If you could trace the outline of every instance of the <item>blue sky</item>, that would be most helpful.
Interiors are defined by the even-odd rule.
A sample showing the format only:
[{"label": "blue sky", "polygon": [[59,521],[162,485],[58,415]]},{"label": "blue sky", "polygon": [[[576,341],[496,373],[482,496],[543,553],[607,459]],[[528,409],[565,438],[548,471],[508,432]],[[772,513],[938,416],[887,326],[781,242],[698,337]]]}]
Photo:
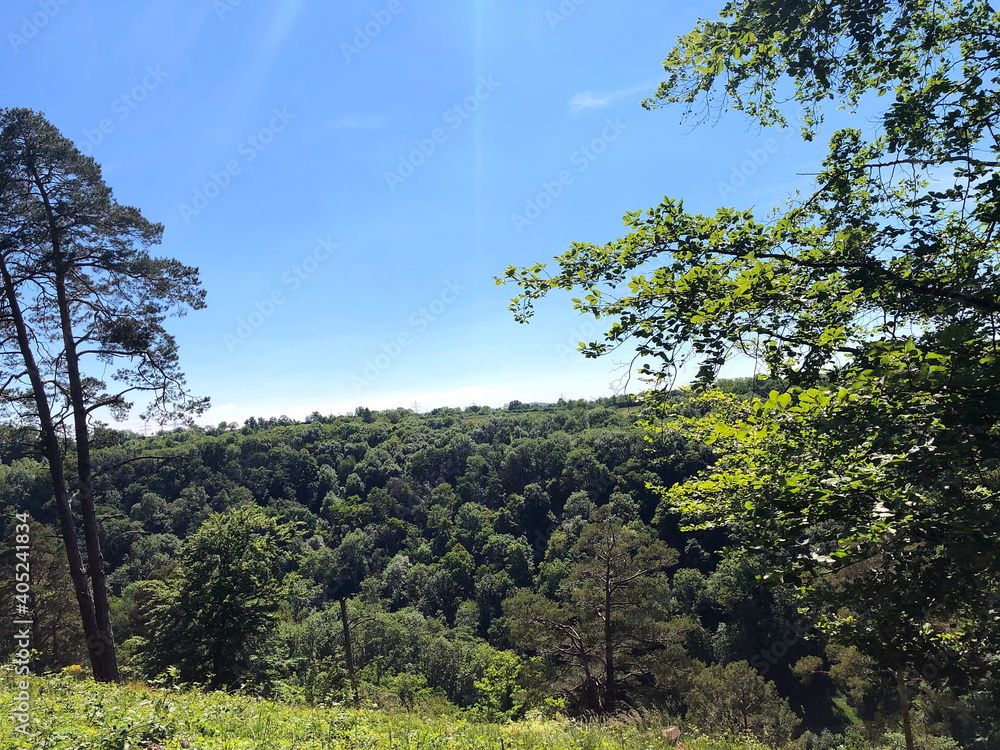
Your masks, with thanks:
[{"label": "blue sky", "polygon": [[760,130],[736,113],[709,127],[683,123],[680,110],[645,111],[639,104],[663,77],[660,63],[676,36],[719,9],[715,3],[575,0],[439,3],[387,0],[328,3],[288,0],[264,4],[227,0],[100,5],[73,0],[9,0],[0,14],[3,105],[37,109],[102,165],[117,198],[167,226],[160,253],[200,267],[209,307],[172,322],[192,391],[214,399],[206,424],[282,414],[341,413],[363,404],[373,408],[457,406],[609,396],[627,358],[587,361],[572,349],[597,328],[573,312],[568,294],[546,300],[529,326],[517,325],[505,305],[516,290],[493,283],[506,266],[551,259],[574,241],[605,242],[622,234],[622,214],[654,205],[665,195],[685,198],[691,208],[708,211],[722,205],[770,207],[783,199],[816,163],[817,146]]}]

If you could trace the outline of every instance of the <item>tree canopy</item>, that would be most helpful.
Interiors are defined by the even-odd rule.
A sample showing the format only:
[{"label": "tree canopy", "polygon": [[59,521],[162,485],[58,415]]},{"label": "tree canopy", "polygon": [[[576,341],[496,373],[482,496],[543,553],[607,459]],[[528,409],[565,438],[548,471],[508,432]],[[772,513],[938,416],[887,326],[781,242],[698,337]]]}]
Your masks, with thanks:
[{"label": "tree canopy", "polygon": [[676,562],[677,553],[643,529],[625,525],[613,516],[609,506],[597,509],[572,548],[578,560],[570,566],[559,599],[554,601],[533,591],[521,591],[503,605],[516,643],[551,657],[562,673],[561,678],[589,710],[614,713],[619,689],[649,671],[641,662],[641,654],[674,639],[677,629],[668,625],[666,580],[662,573]]},{"label": "tree canopy", "polygon": [[762,372],[781,384],[770,396],[673,422],[717,447],[720,460],[691,484],[667,492],[666,502],[701,523],[726,526],[739,544],[766,551],[777,567],[810,591],[854,605],[831,617],[831,629],[877,650],[881,666],[895,670],[902,686],[927,661],[930,640],[970,655],[979,651],[979,638],[996,638],[1000,532],[996,512],[1000,368],[997,359],[1000,268],[996,231],[1000,210],[1000,147],[996,90],[1000,77],[1000,17],[986,2],[826,2],[732,2],[680,39],[663,64],[668,75],[646,107],[680,105],[690,117],[711,121],[729,108],[741,111],[762,126],[801,126],[803,138],[822,134],[827,103],[863,116],[829,134],[829,150],[810,188],[764,217],[753,209],[721,208],[711,215],[690,213],[680,198],[667,198],[651,210],[626,213],[627,236],[603,245],[574,243],[549,275],[545,264],[509,269],[499,280],[522,288],[511,307],[519,321],[530,319],[534,301],[555,289],[582,289],[576,309],[612,321],[603,340],[587,343],[583,353],[595,357],[634,342],[645,374],[668,384],[683,364],[698,364],[700,383],[710,384],[730,355],[753,357]]},{"label": "tree canopy", "polygon": [[[119,679],[93,484],[91,437],[92,422],[107,410],[119,418],[127,414],[137,393],[150,397],[146,415],[173,419],[202,412],[208,399],[192,399],[186,390],[174,340],[162,325],[167,315],[204,306],[197,270],[172,259],[152,258],[146,249],[160,241],[163,226],[147,221],[137,209],[119,204],[102,178],[101,169],[39,113],[20,108],[0,111],[0,410],[37,429],[59,508],[63,540],[95,675],[102,680]],[[79,501],[86,552],[85,570],[70,500],[71,489]],[[68,476],[64,462],[68,449],[57,433],[72,426],[75,477]]]},{"label": "tree canopy", "polygon": [[219,686],[237,687],[244,674],[252,669],[251,660],[274,627],[279,606],[282,548],[288,541],[290,530],[264,515],[258,508],[248,506],[212,515],[187,542],[180,558],[181,574],[172,585],[161,587],[149,605],[153,636],[142,654],[152,673],[157,674],[175,665],[184,679]]}]

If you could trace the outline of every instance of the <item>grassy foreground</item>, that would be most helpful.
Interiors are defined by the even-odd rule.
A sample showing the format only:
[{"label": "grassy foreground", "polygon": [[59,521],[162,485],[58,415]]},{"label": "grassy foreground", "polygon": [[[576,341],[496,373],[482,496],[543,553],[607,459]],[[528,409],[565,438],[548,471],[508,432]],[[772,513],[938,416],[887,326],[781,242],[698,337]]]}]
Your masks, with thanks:
[{"label": "grassy foreground", "polygon": [[[0,680],[0,748],[42,750],[146,750],[152,742],[167,750],[313,750],[337,748],[376,748],[472,750],[656,750],[675,747],[660,736],[660,729],[573,723],[567,721],[537,720],[497,724],[474,723],[459,717],[434,717],[360,709],[295,707],[237,695],[153,689],[142,685],[110,686],[61,676],[30,680],[31,736],[16,731],[13,716],[18,710],[16,685],[7,672]],[[754,746],[703,739],[687,741],[688,750],[743,750]]]}]

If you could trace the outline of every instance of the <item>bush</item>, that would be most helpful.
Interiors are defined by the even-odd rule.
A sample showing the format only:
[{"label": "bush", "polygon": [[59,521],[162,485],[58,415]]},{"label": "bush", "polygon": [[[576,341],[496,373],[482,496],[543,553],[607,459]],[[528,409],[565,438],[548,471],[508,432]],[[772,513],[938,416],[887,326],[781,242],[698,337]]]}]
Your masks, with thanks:
[{"label": "bush", "polygon": [[785,700],[779,696],[773,683],[767,681],[745,662],[734,662],[727,665],[714,665],[705,669],[694,678],[692,691],[687,696],[688,707],[687,720],[705,732],[713,734],[751,735],[769,746],[777,747],[787,742],[798,721]]},{"label": "bush", "polygon": [[[950,738],[937,736],[919,736],[915,738],[915,745],[918,750],[960,750],[960,745],[954,740]],[[886,734],[880,743],[885,750],[905,750],[906,746],[904,735],[900,732],[892,732]]]}]

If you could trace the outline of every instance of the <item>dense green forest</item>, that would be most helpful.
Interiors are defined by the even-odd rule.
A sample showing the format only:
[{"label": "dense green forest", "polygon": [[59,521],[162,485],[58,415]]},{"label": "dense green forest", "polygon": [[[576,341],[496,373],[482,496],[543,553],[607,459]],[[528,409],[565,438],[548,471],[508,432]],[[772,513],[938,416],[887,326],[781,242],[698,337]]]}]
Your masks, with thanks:
[{"label": "dense green forest", "polygon": [[[896,691],[858,649],[830,645],[797,610],[790,590],[758,580],[766,566],[752,555],[721,556],[727,537],[718,531],[681,532],[679,519],[656,490],[692,476],[714,460],[710,448],[670,431],[649,432],[634,425],[639,406],[631,398],[586,402],[436,410],[426,416],[402,409],[309,419],[250,419],[242,428],[188,429],[146,437],[104,427],[94,436],[95,477],[121,665],[127,678],[221,687],[315,705],[354,699],[345,656],[340,603],[345,600],[358,696],[369,704],[409,707],[444,700],[489,720],[534,712],[594,715],[620,710],[665,710],[711,732],[748,730],[775,745],[802,728],[817,734],[890,724],[898,710]],[[4,434],[0,507],[33,517],[35,672],[54,671],[86,661],[64,558],[58,544],[48,474],[16,429]],[[975,705],[964,705],[946,688],[921,693],[921,714],[928,730],[976,732]],[[768,386],[754,381],[723,381],[723,387],[739,400]],[[695,415],[704,407],[680,391],[671,400],[679,413]],[[609,692],[609,663],[616,694]]]},{"label": "dense green forest", "polygon": [[[692,742],[691,747],[767,747],[803,750],[1000,749],[1000,154],[1000,15],[985,1],[735,0],[676,40],[663,63],[666,78],[643,107],[677,107],[694,123],[737,112],[759,129],[792,129],[806,142],[829,138],[811,185],[768,213],[726,206],[701,214],[669,195],[648,210],[625,212],[623,237],[609,242],[575,242],[552,261],[509,267],[493,280],[515,288],[509,308],[516,322],[529,323],[543,298],[569,292],[574,310],[603,324],[580,352],[591,359],[626,351],[644,393],[596,400],[409,411],[401,409],[196,426],[210,402],[189,392],[167,319],[206,307],[198,268],[150,254],[165,228],[115,200],[98,166],[38,111],[0,108],[0,518],[3,610],[19,617],[0,620],[0,701],[17,720],[18,742],[41,730],[45,747],[114,750],[181,740],[180,730],[221,735],[221,747],[260,741],[269,722],[349,747],[399,746],[399,730],[419,746],[645,748]],[[118,428],[137,405],[147,421],[185,426],[147,436]],[[759,378],[719,379],[734,359]],[[59,707],[53,719],[31,716],[31,705]],[[211,702],[212,721],[191,705]],[[76,707],[96,701],[82,724]],[[825,108],[840,110],[829,133]]]}]

